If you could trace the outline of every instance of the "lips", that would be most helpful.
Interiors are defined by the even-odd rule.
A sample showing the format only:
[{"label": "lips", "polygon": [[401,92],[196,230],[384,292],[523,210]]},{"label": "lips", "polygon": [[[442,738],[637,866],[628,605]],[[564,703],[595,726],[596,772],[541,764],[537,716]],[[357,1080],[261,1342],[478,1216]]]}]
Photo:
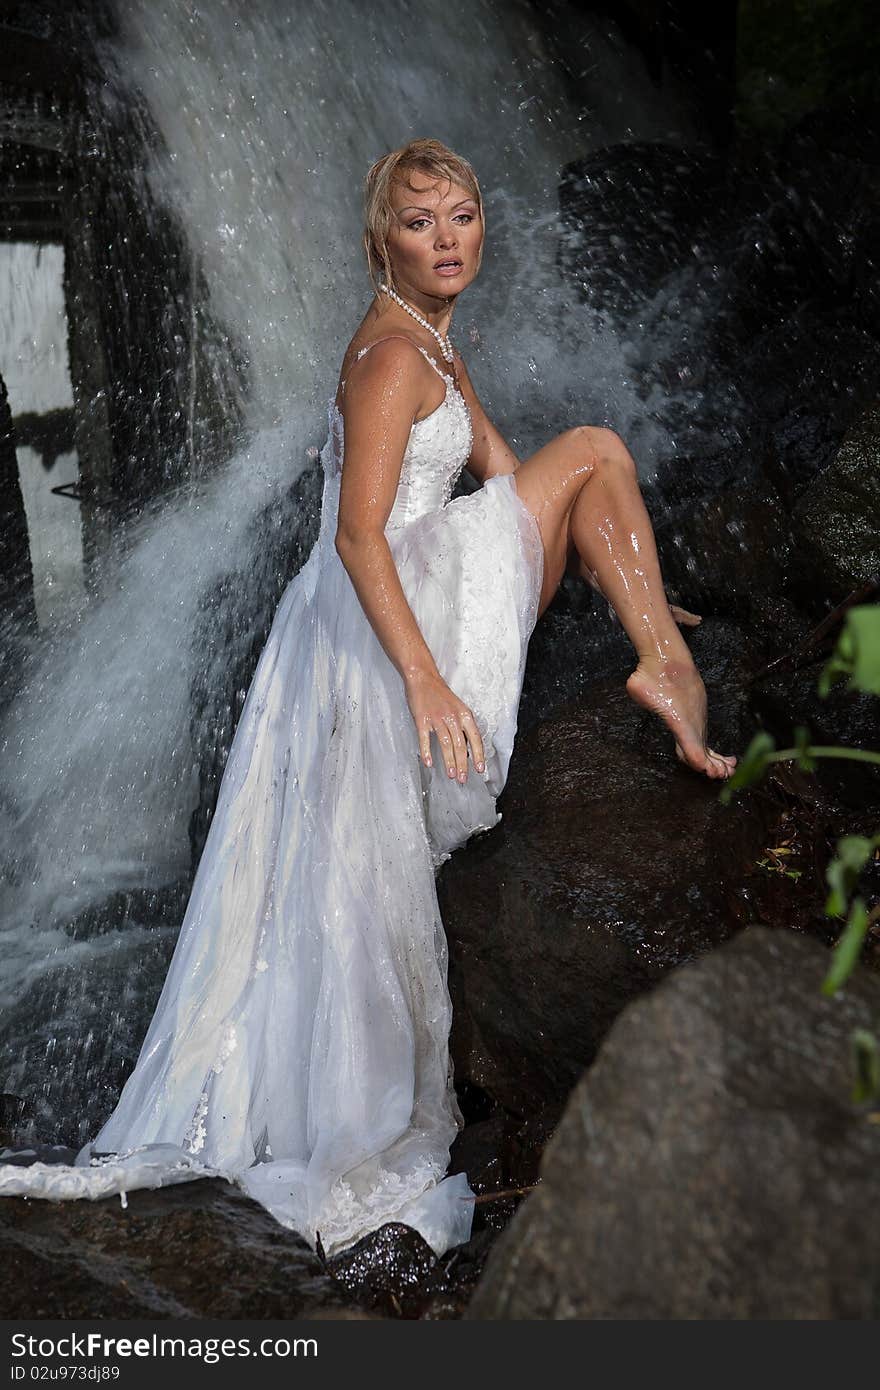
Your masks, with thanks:
[{"label": "lips", "polygon": [[462,262],[457,258],[447,258],[435,264],[434,269],[437,270],[454,268],[459,270],[462,266]]}]

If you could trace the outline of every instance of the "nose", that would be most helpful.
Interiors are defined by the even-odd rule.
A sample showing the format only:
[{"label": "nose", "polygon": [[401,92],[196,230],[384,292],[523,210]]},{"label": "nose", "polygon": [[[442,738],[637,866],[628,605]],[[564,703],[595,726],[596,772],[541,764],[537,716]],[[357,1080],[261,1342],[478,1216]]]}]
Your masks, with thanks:
[{"label": "nose", "polygon": [[451,225],[444,229],[439,225],[435,241],[438,248],[446,249],[457,244],[454,230]]}]

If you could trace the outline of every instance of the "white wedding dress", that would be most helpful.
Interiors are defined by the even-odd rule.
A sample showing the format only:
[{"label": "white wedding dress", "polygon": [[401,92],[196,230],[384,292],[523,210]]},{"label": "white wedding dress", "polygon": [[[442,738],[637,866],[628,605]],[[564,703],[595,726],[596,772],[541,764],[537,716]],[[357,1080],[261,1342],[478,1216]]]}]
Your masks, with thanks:
[{"label": "white wedding dress", "polygon": [[526,652],[537,614],[544,556],[536,521],[520,499],[512,475],[496,476],[467,496],[449,500],[473,443],[468,407],[453,381],[424,353],[447,384],[442,405],[412,428],[386,533],[407,599],[445,682],[473,709],[484,743],[487,769],[479,775],[471,762],[465,786],[449,778],[434,745],[434,767],[424,768],[402,680],[375,635],[334,546],[343,451],[343,418],[331,401],[329,436],[321,455],[324,477],[320,534],[308,560],[281,598],[231,745],[217,804],[168,974],[140,1054],[112,1116],[71,1165],[0,1165],[0,1194],[62,1199],[92,1198],[218,1174],[239,1185],[284,1224],[331,1255],[392,1219],[419,1230],[437,1254],[470,1238],[474,1195],[464,1174],[446,1176],[450,1145],[462,1123],[451,1079],[446,941],[435,889],[435,871],[471,834],[494,826],[514,741]]}]

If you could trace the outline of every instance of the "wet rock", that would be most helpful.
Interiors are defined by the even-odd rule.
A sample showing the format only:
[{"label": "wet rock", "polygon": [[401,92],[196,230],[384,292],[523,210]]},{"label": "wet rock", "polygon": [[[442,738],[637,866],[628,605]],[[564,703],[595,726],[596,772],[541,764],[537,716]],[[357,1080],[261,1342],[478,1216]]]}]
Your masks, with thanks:
[{"label": "wet rock", "polygon": [[[466,1124],[452,1148],[450,1172],[466,1172],[471,1188],[478,1194],[492,1195],[530,1186],[537,1180],[540,1155],[559,1118],[560,1106],[552,1101],[542,1110],[524,1119],[511,1115],[496,1103],[492,1103],[491,1112],[487,1118],[470,1123],[468,1093],[475,1088],[459,1084],[457,1088]],[[504,1206],[505,1199],[478,1205],[474,1215],[474,1229],[487,1225],[497,1228],[504,1224],[514,1208]]]},{"label": "wet rock", "polygon": [[880,327],[873,336],[853,322],[853,315],[836,302],[832,306],[814,303],[795,305],[751,339],[729,343],[738,394],[749,402],[740,424],[744,457],[754,457],[766,477],[774,483],[785,501],[795,500],[835,457],[846,432],[865,404],[876,396],[880,382]]},{"label": "wet rock", "polygon": [[493,1249],[465,1317],[477,1319],[876,1319],[880,1298],[880,1127],[871,1108],[851,1102],[850,1038],[853,1028],[878,1028],[880,981],[861,969],[834,1000],[818,992],[829,959],[822,946],[791,933],[752,928],[718,951],[675,972],[648,997],[631,1004],[616,1022],[591,1070],[581,1079],[542,1163],[542,1186],[526,1200]]},{"label": "wet rock", "polygon": [[417,1231],[401,1223],[389,1222],[328,1261],[328,1266],[336,1280],[358,1296],[363,1303],[375,1303],[387,1297],[405,1297],[414,1290],[420,1290],[437,1267],[438,1260],[431,1248]]},{"label": "wet rock", "polygon": [[468,1243],[449,1251],[438,1260],[413,1229],[397,1223],[390,1223],[366,1238],[350,1251],[334,1257],[328,1264],[328,1271],[341,1294],[357,1300],[347,1307],[340,1305],[308,1313],[309,1318],[351,1318],[425,1320],[452,1320],[461,1318],[477,1283],[496,1235],[496,1230],[484,1229],[474,1234]]},{"label": "wet rock", "polygon": [[[454,1003],[452,1045],[457,1080],[476,1085],[515,1115],[533,1115],[552,1101],[563,1102],[621,1009],[676,965],[700,955],[728,937],[739,925],[738,893],[745,865],[759,855],[766,827],[766,801],[753,796],[722,807],[717,784],[679,764],[670,735],[654,716],[634,705],[617,679],[598,684],[518,742],[498,828],[474,839],[445,865],[438,881],[441,909],[450,943],[450,986]],[[723,751],[739,751],[753,730],[741,696],[743,644],[735,629],[707,619],[690,640],[709,692],[711,743]]]},{"label": "wet rock", "polygon": [[716,210],[723,179],[723,162],[709,152],[675,147],[658,142],[637,142],[604,147],[566,166],[560,183],[559,198],[563,227],[559,257],[560,266],[567,279],[577,284],[587,302],[617,315],[631,311],[639,300],[652,295],[669,274],[700,255],[699,241]]},{"label": "wet rock", "polygon": [[784,589],[793,544],[789,516],[775,488],[765,480],[747,487],[735,481],[713,495],[670,509],[655,506],[655,533],[663,577],[668,586],[686,592],[696,612],[710,611],[749,620],[754,618],[754,598]]},{"label": "wet rock", "polygon": [[56,1202],[5,1197],[0,1204],[0,1257],[4,1270],[2,1306],[5,1318],[184,1317],[233,1318],[302,1318],[320,1309],[349,1309],[357,1305],[331,1277],[301,1237],[284,1229],[263,1209],[227,1182],[211,1178],[155,1191],[140,1190],[129,1193],[127,1210],[117,1200]]},{"label": "wet rock", "polygon": [[861,584],[872,579],[880,579],[880,403],[875,402],[865,410],[848,431],[834,460],[794,506],[794,524],[802,552],[805,571],[840,600]]},{"label": "wet rock", "polygon": [[479,1237],[438,1257],[418,1232],[402,1223],[390,1222],[327,1261],[327,1270],[334,1282],[362,1308],[388,1317],[423,1318],[434,1320],[461,1317],[485,1260],[492,1236]]}]

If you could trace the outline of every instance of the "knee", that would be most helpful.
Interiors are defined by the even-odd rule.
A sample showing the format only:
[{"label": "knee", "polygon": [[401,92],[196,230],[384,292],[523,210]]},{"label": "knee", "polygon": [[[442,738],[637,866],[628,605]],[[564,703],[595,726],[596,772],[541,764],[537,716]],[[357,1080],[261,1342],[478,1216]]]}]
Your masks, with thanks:
[{"label": "knee", "polygon": [[575,427],[567,432],[571,440],[572,452],[582,459],[586,456],[592,464],[591,472],[600,469],[607,471],[627,471],[634,474],[636,470],[634,460],[622,438],[613,430],[603,427],[583,425]]}]

